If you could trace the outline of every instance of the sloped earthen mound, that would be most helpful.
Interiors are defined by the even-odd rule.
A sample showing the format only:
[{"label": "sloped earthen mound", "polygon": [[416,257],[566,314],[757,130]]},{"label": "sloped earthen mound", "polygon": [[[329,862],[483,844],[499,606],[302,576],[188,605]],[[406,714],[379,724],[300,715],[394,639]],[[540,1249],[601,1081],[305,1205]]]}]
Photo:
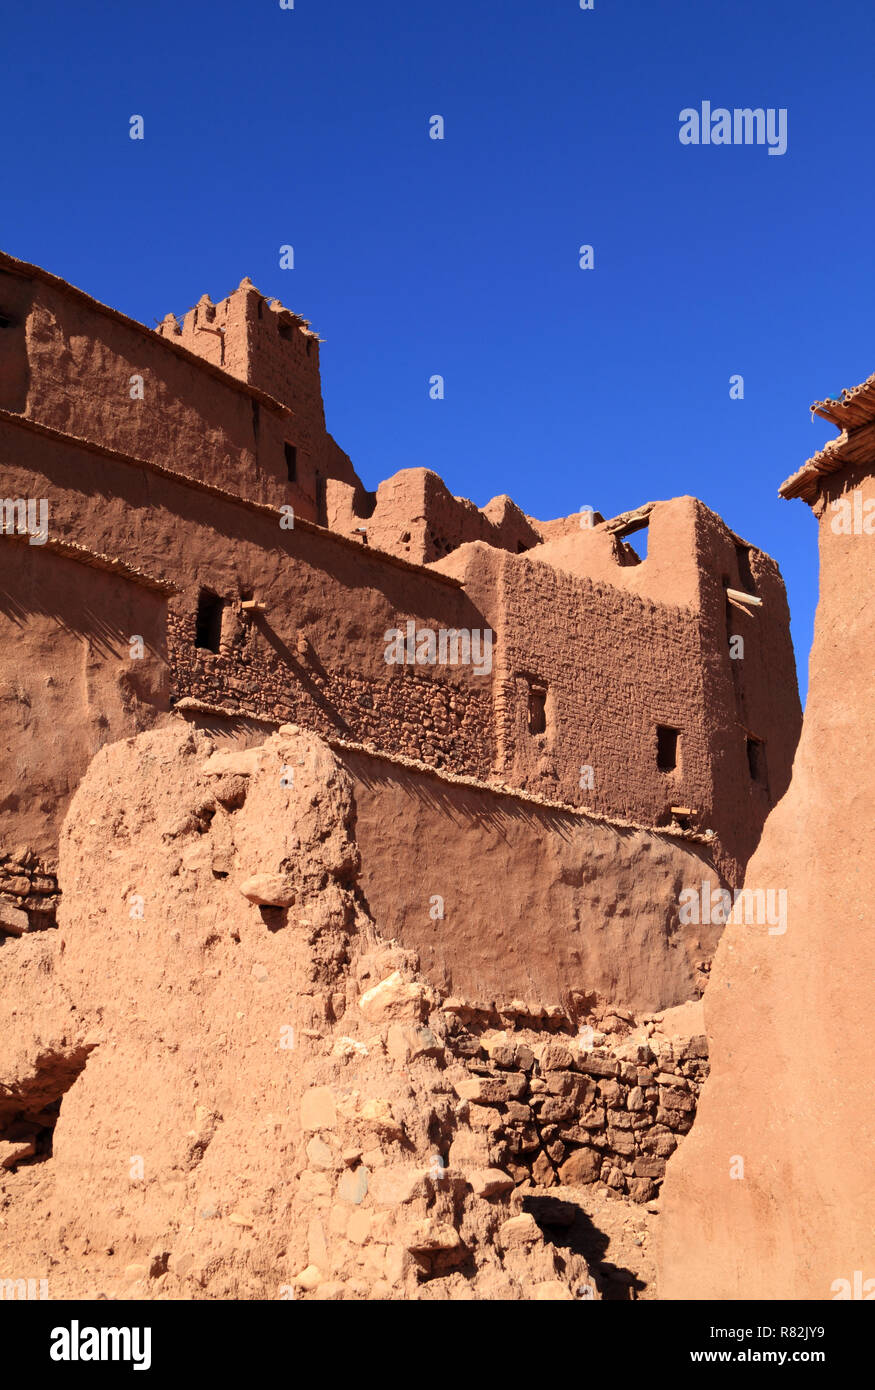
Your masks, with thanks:
[{"label": "sloped earthen mound", "polygon": [[[47,1251],[52,1296],[210,1298],[562,1298],[598,1296],[582,1257],[547,1241],[504,1173],[489,1167],[481,1136],[456,1088],[445,1045],[453,1020],[415,970],[415,957],[380,939],[359,891],[351,780],[324,742],[288,726],[256,749],[221,751],[207,734],[176,726],[110,745],[96,756],[71,805],[62,836],[59,876],[62,892],[57,943],[26,943],[52,972],[52,1012],[34,1021],[68,1059],[47,1089],[34,1085],[31,1099],[50,1138],[51,1164],[18,1169],[34,1242],[6,1256],[24,1263]],[[20,1046],[20,1075],[39,1077],[34,1041]]]}]

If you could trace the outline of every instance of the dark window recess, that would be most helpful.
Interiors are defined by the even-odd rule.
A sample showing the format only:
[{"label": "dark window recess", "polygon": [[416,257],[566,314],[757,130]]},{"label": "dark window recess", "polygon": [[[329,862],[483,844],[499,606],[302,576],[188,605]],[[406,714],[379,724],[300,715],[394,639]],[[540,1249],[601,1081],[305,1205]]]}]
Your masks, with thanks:
[{"label": "dark window recess", "polygon": [[657,763],[659,770],[666,772],[674,770],[677,765],[677,759],[679,732],[676,728],[665,726],[657,726]]},{"label": "dark window recess", "polygon": [[751,568],[749,547],[738,545],[736,549],[738,571],[742,590],[747,593],[757,594],[756,582]]},{"label": "dark window recess", "polygon": [[528,700],[528,732],[533,735],[544,733],[546,729],[546,705],[547,691],[546,686],[534,683],[529,685]]},{"label": "dark window recess", "polygon": [[312,354],[313,341],[311,337],[308,336],[306,340],[306,352],[308,356]]},{"label": "dark window recess", "polygon": [[288,481],[295,482],[297,477],[297,447],[287,442],[284,447]]},{"label": "dark window recess", "polygon": [[748,737],[746,741],[748,764],[752,780],[766,787],[768,786],[767,770],[764,743],[760,740]]},{"label": "dark window recess", "polygon": [[202,589],[198,601],[195,637],[195,647],[217,653],[220,647],[224,601],[213,592]]},{"label": "dark window recess", "polygon": [[294,336],[294,330],[291,324],[284,322],[279,322],[278,326],[279,336],[287,341],[292,341]]},{"label": "dark window recess", "polygon": [[317,470],[315,477],[315,503],[317,515],[317,524],[321,526],[327,526],[327,508],[326,485],[325,480]]},{"label": "dark window recess", "polygon": [[13,319],[0,308],[0,329],[10,328],[13,324]]}]

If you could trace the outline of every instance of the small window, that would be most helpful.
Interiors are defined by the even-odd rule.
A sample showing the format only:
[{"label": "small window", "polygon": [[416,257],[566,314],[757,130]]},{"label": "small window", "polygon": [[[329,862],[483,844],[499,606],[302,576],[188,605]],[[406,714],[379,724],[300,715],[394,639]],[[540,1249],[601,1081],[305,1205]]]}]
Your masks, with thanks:
[{"label": "small window", "polygon": [[657,726],[657,766],[660,771],[667,772],[674,770],[677,766],[677,758],[679,734],[679,730],[668,726]]},{"label": "small window", "polygon": [[0,308],[0,329],[5,329],[11,327],[13,324],[13,319]]},{"label": "small window", "polygon": [[212,591],[202,589],[198,602],[195,638],[195,647],[217,653],[220,649],[224,601]]},{"label": "small window", "polygon": [[546,707],[547,689],[543,684],[531,683],[529,687],[528,710],[528,732],[533,735],[543,734],[546,730]]},{"label": "small window", "polygon": [[748,736],[746,742],[748,763],[751,779],[764,787],[768,786],[767,772],[764,743],[760,740]]},{"label": "small window", "polygon": [[297,447],[287,442],[284,447],[288,481],[295,482],[297,477]]},{"label": "small window", "polygon": [[313,341],[312,337],[308,336],[306,340],[306,352],[309,357],[312,353]]},{"label": "small window", "polygon": [[294,337],[294,329],[292,325],[286,322],[279,321],[278,326],[279,336],[287,341],[292,341]]}]

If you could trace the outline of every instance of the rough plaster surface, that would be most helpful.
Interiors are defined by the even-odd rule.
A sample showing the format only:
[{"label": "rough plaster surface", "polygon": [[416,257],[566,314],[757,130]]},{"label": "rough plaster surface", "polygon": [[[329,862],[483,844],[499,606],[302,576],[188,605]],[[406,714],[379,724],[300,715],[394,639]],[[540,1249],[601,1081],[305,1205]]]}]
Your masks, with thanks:
[{"label": "rough plaster surface", "polygon": [[[116,743],[98,753],[73,800],[61,844],[59,930],[4,943],[2,951],[4,1142],[20,1144],[55,1122],[44,1110],[62,1098],[48,1153],[6,1175],[2,1198],[25,1245],[4,1250],[6,1260],[34,1259],[33,1231],[55,1294],[182,1297],[569,1298],[589,1276],[584,1259],[553,1244],[509,1196],[514,1181],[490,1168],[445,1049],[451,1019],[416,973],[412,955],[382,940],[358,899],[351,779],[320,740],[292,729],[251,750],[222,751],[204,734],[176,727]],[[257,906],[260,888],[276,901],[279,878],[287,908]]]},{"label": "rough plaster surface", "polygon": [[[860,467],[829,479],[820,506],[821,587],[810,666],[810,693],[789,791],[770,816],[746,875],[746,887],[788,890],[788,930],[770,936],[768,926],[729,925],[720,941],[704,1006],[713,1067],[690,1138],[667,1168],[660,1284],[662,1298],[830,1300],[853,1288],[856,1271],[864,1282],[875,1278],[875,1194],[872,1159],[875,1136],[875,1106],[870,1033],[875,1000],[875,935],[868,900],[875,841],[875,786],[869,752],[873,731],[871,684],[874,566],[871,536],[833,534],[828,501],[863,488],[871,496],[873,470]],[[730,1176],[732,1160],[743,1158],[743,1178]]]}]

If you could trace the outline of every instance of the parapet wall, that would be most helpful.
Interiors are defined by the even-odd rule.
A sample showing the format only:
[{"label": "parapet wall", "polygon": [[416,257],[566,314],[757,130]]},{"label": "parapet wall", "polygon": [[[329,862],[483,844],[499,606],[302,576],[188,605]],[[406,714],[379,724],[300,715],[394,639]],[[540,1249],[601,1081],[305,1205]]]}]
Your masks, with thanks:
[{"label": "parapet wall", "polygon": [[374,495],[340,480],[327,483],[327,525],[341,533],[359,535],[366,544],[421,565],[442,559],[466,542],[481,541],[496,548],[520,553],[539,543],[542,537],[531,520],[506,496],[497,497],[480,510],[468,499],[453,496],[438,475],[427,469],[405,468],[380,484]]}]

